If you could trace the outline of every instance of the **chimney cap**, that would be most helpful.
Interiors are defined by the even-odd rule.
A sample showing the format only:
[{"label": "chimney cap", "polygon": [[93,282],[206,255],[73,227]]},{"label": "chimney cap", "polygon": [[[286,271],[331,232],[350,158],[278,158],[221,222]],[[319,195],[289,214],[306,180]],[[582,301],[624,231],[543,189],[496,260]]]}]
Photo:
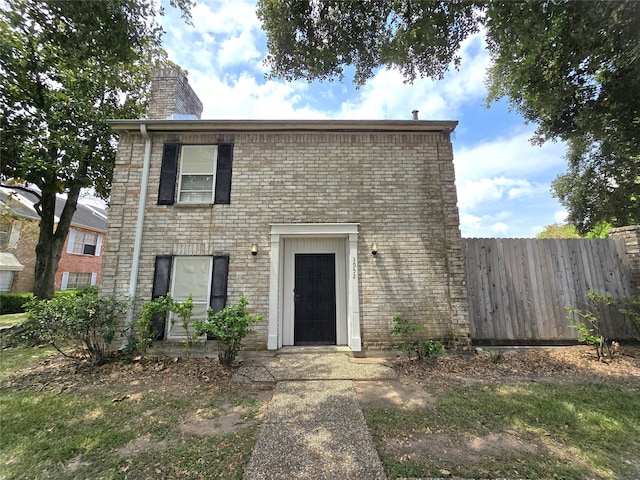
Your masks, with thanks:
[{"label": "chimney cap", "polygon": [[413,120],[417,120],[419,119],[418,116],[419,110],[415,109],[411,112],[413,116]]}]

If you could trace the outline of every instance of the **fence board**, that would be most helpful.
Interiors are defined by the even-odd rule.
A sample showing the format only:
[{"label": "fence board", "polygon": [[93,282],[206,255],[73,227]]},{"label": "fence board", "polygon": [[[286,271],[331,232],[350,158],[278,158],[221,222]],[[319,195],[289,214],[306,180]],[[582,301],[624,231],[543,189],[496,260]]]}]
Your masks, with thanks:
[{"label": "fence board", "polygon": [[[586,308],[586,293],[590,290],[618,297],[632,295],[631,269],[623,241],[616,239],[463,239],[463,244],[472,336],[477,341],[504,343],[572,342],[578,339],[577,331],[570,327],[572,321],[566,311],[565,306]],[[630,339],[625,323],[625,318],[612,308],[601,311],[604,333],[611,338]]]}]

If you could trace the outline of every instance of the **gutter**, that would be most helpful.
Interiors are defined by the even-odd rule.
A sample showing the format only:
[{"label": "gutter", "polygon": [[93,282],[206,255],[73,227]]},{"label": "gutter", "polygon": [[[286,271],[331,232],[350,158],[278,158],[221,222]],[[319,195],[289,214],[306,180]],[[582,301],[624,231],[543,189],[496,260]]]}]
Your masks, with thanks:
[{"label": "gutter", "polygon": [[[125,320],[125,330],[133,324],[134,309],[134,300],[136,296],[138,276],[142,243],[142,236],[144,224],[144,215],[146,203],[151,156],[152,139],[148,133],[147,128],[145,123],[140,123],[139,128],[140,132],[145,140],[145,144],[142,175],[136,224],[133,254],[129,284],[128,292],[129,304]],[[122,348],[126,347],[130,339],[130,333],[124,336]]]}]

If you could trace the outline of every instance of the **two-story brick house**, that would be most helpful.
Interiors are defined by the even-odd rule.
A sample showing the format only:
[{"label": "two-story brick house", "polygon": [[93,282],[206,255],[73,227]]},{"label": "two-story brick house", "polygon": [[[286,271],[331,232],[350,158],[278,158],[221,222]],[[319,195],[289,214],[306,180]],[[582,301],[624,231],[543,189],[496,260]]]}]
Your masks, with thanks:
[{"label": "two-story brick house", "polygon": [[[286,345],[328,344],[349,346],[353,350],[388,347],[398,340],[390,335],[393,315],[400,315],[424,326],[423,336],[465,344],[469,343],[469,325],[450,135],[457,121],[322,121],[200,120],[202,105],[179,70],[160,70],[154,78],[149,119],[111,121],[111,126],[120,136],[111,200],[101,291],[150,298],[170,292],[178,300],[193,296],[196,318],[203,317],[208,306],[217,310],[245,295],[254,311],[265,316],[246,343],[255,348],[277,349]],[[159,327],[159,339],[184,339],[183,327],[168,323]]]},{"label": "two-story brick house", "polygon": [[[0,264],[0,292],[29,292],[33,289],[36,254],[35,249],[38,238],[38,224],[40,219],[33,206],[37,200],[35,196],[25,192],[2,188],[0,192],[0,205],[5,212],[0,221],[0,255],[8,260]],[[101,279],[102,247],[107,225],[107,212],[102,208],[82,204],[78,204],[72,220],[70,231],[62,250],[55,278],[55,290],[73,289],[82,286],[99,284]],[[65,199],[58,197],[56,201],[56,216],[60,215],[64,207]]]}]

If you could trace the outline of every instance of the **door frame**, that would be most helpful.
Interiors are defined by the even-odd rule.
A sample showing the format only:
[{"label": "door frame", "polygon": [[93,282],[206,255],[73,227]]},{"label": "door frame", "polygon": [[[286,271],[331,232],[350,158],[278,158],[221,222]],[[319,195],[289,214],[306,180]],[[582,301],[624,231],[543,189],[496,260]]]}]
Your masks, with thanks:
[{"label": "door frame", "polygon": [[[343,301],[336,301],[337,344],[348,345],[352,351],[361,351],[359,282],[358,271],[358,223],[304,223],[302,224],[271,224],[271,260],[269,306],[268,340],[267,344],[268,350],[276,350],[285,345],[293,344],[293,261],[295,253],[336,253],[336,292]],[[323,247],[325,251],[318,251],[318,242],[313,243],[313,239],[335,239],[334,248]],[[286,241],[298,238],[303,241]],[[339,256],[343,259],[338,261]]]}]

